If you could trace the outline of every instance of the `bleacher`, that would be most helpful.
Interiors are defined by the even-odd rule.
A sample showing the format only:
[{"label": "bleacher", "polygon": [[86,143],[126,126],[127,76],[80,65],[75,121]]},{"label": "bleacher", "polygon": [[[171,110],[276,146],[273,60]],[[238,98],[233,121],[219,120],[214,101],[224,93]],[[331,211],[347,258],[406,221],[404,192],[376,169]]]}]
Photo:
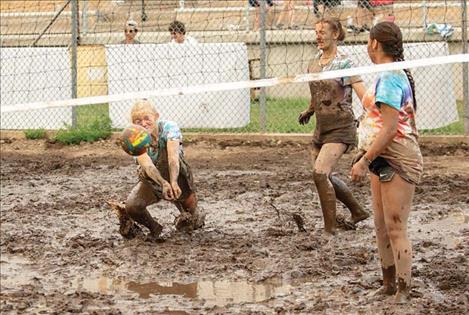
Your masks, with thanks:
[{"label": "bleacher", "polygon": [[[244,32],[252,32],[252,27],[254,16],[254,9],[248,7],[247,1],[233,0],[229,1],[199,0],[185,0],[182,8],[179,0],[144,0],[145,5],[142,11],[142,0],[122,0],[118,1],[88,0],[85,7],[85,1],[79,1],[80,27],[80,34],[83,40],[88,36],[93,36],[105,42],[107,37],[112,43],[114,36],[121,36],[125,21],[130,18],[136,20],[140,26],[142,38],[145,42],[145,33],[167,33],[167,28],[170,22],[176,19],[186,24],[186,28],[192,32],[212,34],[219,31]],[[34,40],[48,25],[55,14],[64,4],[65,0],[22,1],[0,1],[0,30],[2,46],[21,45],[30,45]],[[459,1],[417,1],[396,1],[393,11],[397,22],[402,28],[413,29],[422,29],[425,22],[449,23],[456,27],[461,27],[461,10]],[[46,45],[65,44],[69,41],[71,12],[69,4],[48,30],[37,45]],[[313,28],[315,18],[311,5],[307,5],[307,1],[297,1],[295,8],[295,21],[301,30],[309,30]],[[345,22],[348,16],[354,16],[356,1],[344,1],[338,12],[340,18]],[[270,29],[276,16],[281,12],[282,7],[278,5],[270,9],[267,19],[267,28]]]}]

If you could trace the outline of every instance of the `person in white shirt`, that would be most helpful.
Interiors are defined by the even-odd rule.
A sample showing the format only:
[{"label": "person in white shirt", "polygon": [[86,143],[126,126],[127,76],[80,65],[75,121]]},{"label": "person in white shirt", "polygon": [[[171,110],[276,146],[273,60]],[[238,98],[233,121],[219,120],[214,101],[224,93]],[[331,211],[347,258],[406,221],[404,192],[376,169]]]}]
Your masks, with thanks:
[{"label": "person in white shirt", "polygon": [[198,42],[194,37],[186,35],[186,31],[185,26],[182,22],[178,21],[174,21],[170,24],[168,29],[170,33],[172,38],[171,43],[182,44],[197,44]]},{"label": "person in white shirt", "polygon": [[136,22],[132,20],[128,20],[125,25],[124,31],[125,33],[125,39],[120,42],[122,44],[140,44],[140,41],[136,40],[135,38],[137,34],[138,30],[138,26]]}]

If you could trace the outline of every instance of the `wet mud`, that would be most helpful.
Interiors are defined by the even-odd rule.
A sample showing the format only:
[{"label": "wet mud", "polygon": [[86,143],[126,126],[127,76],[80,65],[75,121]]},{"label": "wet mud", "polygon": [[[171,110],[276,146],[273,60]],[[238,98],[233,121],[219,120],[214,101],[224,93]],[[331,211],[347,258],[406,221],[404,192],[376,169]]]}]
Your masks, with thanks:
[{"label": "wet mud", "polygon": [[[118,217],[105,201],[112,200],[123,201],[137,181],[135,163],[111,141],[68,147],[62,147],[42,141],[12,140],[1,143],[0,314],[60,314],[69,313],[92,314],[426,314],[466,314],[469,307],[469,190],[469,151],[467,147],[427,146],[423,149],[425,168],[422,184],[417,188],[409,226],[414,258],[411,302],[403,306],[372,297],[371,293],[381,286],[381,270],[374,237],[372,217],[358,224],[355,230],[341,228],[335,238],[324,234],[321,210],[309,165],[308,147],[291,143],[217,143],[193,142],[186,145],[186,157],[193,170],[201,207],[206,213],[206,226],[190,235],[176,231],[173,222],[179,211],[167,201],[149,207],[150,212],[163,226],[164,242],[153,242],[141,237],[126,241],[119,233]],[[371,200],[368,183],[351,185],[349,177],[351,155],[345,155],[337,169],[337,176],[349,185],[362,204],[370,211]],[[347,218],[350,214],[339,204],[338,214]]]}]

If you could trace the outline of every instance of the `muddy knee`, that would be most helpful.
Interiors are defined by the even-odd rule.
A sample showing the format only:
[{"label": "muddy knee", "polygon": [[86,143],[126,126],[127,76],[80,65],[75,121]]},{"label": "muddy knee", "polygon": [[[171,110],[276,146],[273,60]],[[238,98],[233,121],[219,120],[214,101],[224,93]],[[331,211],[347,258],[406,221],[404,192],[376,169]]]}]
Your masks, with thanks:
[{"label": "muddy knee", "polygon": [[191,193],[182,203],[182,207],[183,207],[185,211],[187,211],[191,212],[191,209],[196,209],[198,201],[196,196],[195,193]]},{"label": "muddy knee", "polygon": [[144,211],[145,207],[145,205],[139,203],[133,200],[129,200],[129,198],[126,202],[125,207],[125,209],[128,215],[133,218],[138,217]]},{"label": "muddy knee", "polygon": [[319,171],[315,169],[313,172],[313,179],[314,181],[317,186],[321,186],[328,183],[328,175],[325,173],[321,171]]},{"label": "muddy knee", "polygon": [[386,224],[386,232],[392,244],[393,243],[398,242],[398,241],[406,238],[406,230],[399,225],[397,224]]}]

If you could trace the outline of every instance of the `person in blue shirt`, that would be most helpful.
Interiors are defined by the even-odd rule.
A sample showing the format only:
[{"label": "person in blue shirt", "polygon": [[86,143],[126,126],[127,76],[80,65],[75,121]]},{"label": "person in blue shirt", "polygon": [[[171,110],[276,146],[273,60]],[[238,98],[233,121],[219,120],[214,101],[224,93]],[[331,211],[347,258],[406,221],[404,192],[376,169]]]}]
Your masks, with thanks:
[{"label": "person in blue shirt", "polygon": [[190,232],[204,226],[204,216],[198,210],[196,194],[191,169],[185,159],[182,144],[182,133],[175,122],[160,119],[160,115],[150,101],[144,99],[136,102],[131,109],[131,117],[132,123],[143,127],[151,134],[152,142],[147,152],[137,157],[139,181],[129,194],[125,204],[125,211],[132,219],[148,228],[152,237],[159,238],[163,228],[150,214],[146,208],[150,205],[164,199],[174,203],[181,213],[175,220],[176,229]]},{"label": "person in blue shirt", "polygon": [[[358,131],[358,147],[360,151],[355,158],[351,172],[352,180],[360,181],[370,172],[370,179],[376,238],[383,276],[383,285],[376,293],[380,295],[394,295],[397,303],[406,303],[410,297],[412,264],[412,248],[407,231],[409,217],[416,185],[420,182],[423,170],[423,161],[418,142],[418,133],[416,125],[416,114],[417,104],[415,95],[415,84],[412,74],[407,68],[403,70],[387,71],[380,74],[364,95],[362,101],[364,112],[361,119]],[[381,64],[404,61],[403,39],[401,29],[393,22],[380,22],[371,29],[367,47],[369,57],[374,64]]]}]

